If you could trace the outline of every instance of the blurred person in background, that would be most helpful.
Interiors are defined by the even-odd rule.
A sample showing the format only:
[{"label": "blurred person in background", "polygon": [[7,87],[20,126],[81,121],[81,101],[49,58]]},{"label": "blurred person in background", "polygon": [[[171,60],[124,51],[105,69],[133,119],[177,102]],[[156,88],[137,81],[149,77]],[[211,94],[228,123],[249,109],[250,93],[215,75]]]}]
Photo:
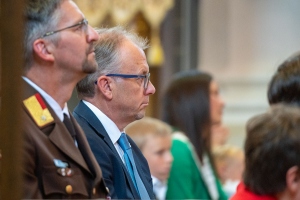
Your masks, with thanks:
[{"label": "blurred person in background", "polygon": [[146,158],[149,165],[153,183],[153,189],[157,200],[162,200],[166,199],[167,183],[173,159],[171,152],[170,152],[172,141],[171,135],[172,131],[171,127],[167,124],[157,119],[148,117],[145,117],[142,119],[134,122],[130,124],[125,128],[125,132],[133,139],[142,152]]},{"label": "blurred person in background", "polygon": [[267,112],[254,116],[247,122],[246,129],[246,138],[244,147],[245,155],[245,168],[242,182],[237,186],[237,191],[231,199],[232,200],[300,200],[300,161],[299,157],[300,153],[300,109],[297,107],[290,107],[287,105],[277,104],[272,106]]},{"label": "blurred person in background", "polygon": [[214,158],[217,173],[223,186],[223,188],[226,193],[228,197],[232,196],[236,191],[237,186],[240,182],[241,181],[244,168],[244,153],[242,149],[236,146],[228,144],[224,145],[221,145],[214,148],[213,149],[213,160]]},{"label": "blurred person in background", "polygon": [[270,81],[267,94],[269,102],[270,105],[278,103],[283,103],[293,105],[300,106],[300,52],[298,52],[288,58],[281,64],[279,66]]},{"label": "blurred person in background", "polygon": [[211,129],[211,138],[212,148],[213,148],[224,145],[226,144],[230,133],[229,134],[229,129],[226,125],[221,122],[219,123],[212,124]]},{"label": "blurred person in background", "polygon": [[218,85],[208,73],[193,70],[176,73],[167,88],[163,96],[162,119],[174,128],[173,138],[171,151],[174,158],[168,182],[168,189],[166,197],[168,199],[227,199],[216,173],[211,153],[211,126],[221,122],[222,114],[224,103],[222,99],[219,95]]}]

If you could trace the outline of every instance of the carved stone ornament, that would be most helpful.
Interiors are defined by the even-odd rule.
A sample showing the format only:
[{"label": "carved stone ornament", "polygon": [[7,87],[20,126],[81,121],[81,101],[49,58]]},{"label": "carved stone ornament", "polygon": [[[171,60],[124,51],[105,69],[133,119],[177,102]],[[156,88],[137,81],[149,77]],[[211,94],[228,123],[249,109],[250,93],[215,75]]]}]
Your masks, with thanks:
[{"label": "carved stone ornament", "polygon": [[140,9],[141,7],[141,0],[111,0],[112,4],[111,16],[114,24],[117,25],[127,25],[134,17]]},{"label": "carved stone ornament", "polygon": [[169,9],[174,6],[174,0],[142,0],[142,12],[149,23],[151,27],[151,37],[150,41],[151,43],[147,53],[147,57],[148,63],[152,66],[161,66],[164,60],[163,50],[161,44],[159,35],[160,29],[160,25]]},{"label": "carved stone ornament", "polygon": [[145,17],[151,25],[151,26],[156,27],[158,27],[161,23],[165,17],[166,14],[169,9],[173,7],[174,3],[174,0],[142,0],[142,11]]},{"label": "carved stone ornament", "polygon": [[85,15],[90,25],[95,27],[100,27],[104,19],[109,15],[112,21],[112,25],[120,25],[127,26],[134,18],[138,12],[141,12],[150,26],[151,30],[150,47],[147,51],[147,58],[150,66],[161,66],[163,62],[164,58],[163,51],[161,44],[159,35],[161,22],[163,21],[167,12],[172,8],[174,4],[174,0],[74,0],[75,2]]}]

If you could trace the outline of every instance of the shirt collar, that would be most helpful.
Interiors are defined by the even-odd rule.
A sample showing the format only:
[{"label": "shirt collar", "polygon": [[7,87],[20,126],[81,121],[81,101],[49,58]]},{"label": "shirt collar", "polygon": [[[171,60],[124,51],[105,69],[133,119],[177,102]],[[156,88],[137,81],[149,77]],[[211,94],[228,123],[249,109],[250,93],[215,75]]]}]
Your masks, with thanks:
[{"label": "shirt collar", "polygon": [[23,76],[22,77],[23,79],[36,90],[40,93],[40,94],[50,106],[55,113],[62,122],[64,117],[63,114],[66,113],[69,117],[69,113],[68,109],[67,104],[66,102],[63,109],[62,110],[59,104],[48,94],[42,89],[28,78]]},{"label": "shirt collar", "polygon": [[115,123],[108,117],[99,109],[95,106],[89,102],[82,100],[83,103],[87,105],[101,122],[106,131],[110,138],[113,144],[116,144],[121,135],[121,131],[120,131]]},{"label": "shirt collar", "polygon": [[156,199],[160,200],[164,200],[166,196],[167,186],[167,182],[165,181],[161,181],[152,175],[151,174],[153,186],[153,190],[156,196]]},{"label": "shirt collar", "polygon": [[151,174],[152,180],[153,185],[166,185],[166,181],[161,181],[157,178],[152,175]]}]

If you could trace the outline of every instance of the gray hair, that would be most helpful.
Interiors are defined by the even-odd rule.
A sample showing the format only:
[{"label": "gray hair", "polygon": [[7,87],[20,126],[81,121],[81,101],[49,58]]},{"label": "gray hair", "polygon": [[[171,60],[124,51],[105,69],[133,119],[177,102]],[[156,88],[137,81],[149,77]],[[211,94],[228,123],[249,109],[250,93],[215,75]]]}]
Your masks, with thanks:
[{"label": "gray hair", "polygon": [[77,89],[78,96],[81,100],[84,97],[94,97],[95,93],[95,83],[96,79],[102,75],[112,73],[117,73],[121,67],[122,60],[120,60],[120,48],[123,42],[127,40],[131,42],[144,51],[148,46],[148,40],[144,38],[140,37],[136,34],[132,32],[127,30],[120,26],[117,26],[112,28],[94,28],[99,35],[99,40],[96,42],[95,47],[96,60],[98,65],[98,69],[95,73],[87,75],[85,78],[78,82],[76,87]]},{"label": "gray hair", "polygon": [[[39,38],[44,34],[49,31],[53,31],[58,24],[58,20],[61,16],[61,12],[57,12],[60,6],[63,1],[61,0],[28,0],[25,10],[24,14],[25,20],[24,47],[25,71],[29,70],[32,64],[33,60],[33,44],[35,40]],[[46,38],[51,41],[56,42],[58,38],[57,36],[51,36]]]}]

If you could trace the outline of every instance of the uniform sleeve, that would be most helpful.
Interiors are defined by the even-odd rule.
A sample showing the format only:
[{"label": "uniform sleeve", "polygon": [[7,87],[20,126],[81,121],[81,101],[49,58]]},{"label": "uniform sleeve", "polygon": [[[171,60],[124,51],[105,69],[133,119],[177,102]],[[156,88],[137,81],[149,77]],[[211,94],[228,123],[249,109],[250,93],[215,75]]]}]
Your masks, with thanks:
[{"label": "uniform sleeve", "polygon": [[23,183],[23,187],[24,189],[22,197],[25,199],[41,199],[43,198],[38,186],[38,179],[35,172],[36,170],[35,158],[36,156],[35,147],[34,143],[26,132],[24,131],[23,133],[24,137],[23,148],[22,165]]}]

